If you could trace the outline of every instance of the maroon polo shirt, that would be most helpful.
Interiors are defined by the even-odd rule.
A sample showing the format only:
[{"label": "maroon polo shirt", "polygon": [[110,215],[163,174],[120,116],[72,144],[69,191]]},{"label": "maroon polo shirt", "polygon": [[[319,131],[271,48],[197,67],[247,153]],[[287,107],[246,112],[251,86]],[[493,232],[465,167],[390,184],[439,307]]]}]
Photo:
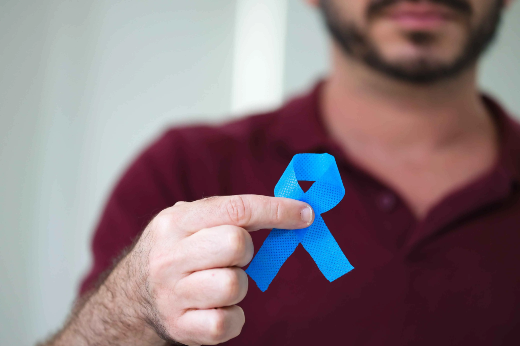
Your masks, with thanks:
[{"label": "maroon polo shirt", "polygon": [[[82,292],[86,291],[117,255],[135,239],[155,214],[179,201],[191,201],[214,195],[255,194],[272,196],[274,187],[292,158],[297,153],[329,153],[335,156],[346,191],[344,199],[323,217],[332,234],[355,269],[330,284],[325,278],[301,245],[286,262],[264,294],[251,279],[247,296],[241,304],[246,316],[246,322],[241,335],[226,344],[256,346],[281,345],[520,345],[520,193],[519,189],[520,155],[520,127],[496,103],[484,97],[500,131],[501,153],[498,163],[491,171],[448,195],[422,220],[418,220],[396,192],[353,164],[325,132],[318,113],[321,88],[319,84],[310,94],[293,100],[279,110],[246,118],[219,126],[191,126],[169,130],[138,157],[122,177],[109,199],[93,239],[94,265],[82,285]],[[269,231],[253,233],[255,249],[259,249]]]}]

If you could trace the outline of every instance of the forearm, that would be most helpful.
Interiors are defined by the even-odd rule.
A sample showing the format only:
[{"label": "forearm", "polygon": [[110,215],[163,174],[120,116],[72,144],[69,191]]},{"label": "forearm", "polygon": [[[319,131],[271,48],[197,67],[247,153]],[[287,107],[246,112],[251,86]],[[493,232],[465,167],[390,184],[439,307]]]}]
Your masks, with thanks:
[{"label": "forearm", "polygon": [[124,258],[98,289],[78,303],[65,327],[48,342],[41,344],[41,346],[63,346],[67,345],[88,346],[108,345],[113,346],[125,345],[152,346],[165,344],[146,321],[145,312],[139,301],[139,297],[134,297],[132,287],[124,287],[133,281],[126,276],[131,275],[126,268],[128,258]]}]

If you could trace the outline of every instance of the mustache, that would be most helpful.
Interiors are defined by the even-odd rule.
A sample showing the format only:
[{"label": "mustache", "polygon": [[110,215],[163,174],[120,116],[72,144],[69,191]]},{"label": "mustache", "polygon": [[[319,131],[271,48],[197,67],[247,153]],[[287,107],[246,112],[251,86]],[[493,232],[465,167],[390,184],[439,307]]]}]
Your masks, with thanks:
[{"label": "mustache", "polygon": [[452,9],[460,13],[468,16],[472,14],[473,11],[471,5],[465,0],[373,0],[367,9],[367,13],[369,17],[373,17],[390,6],[400,3],[407,2],[414,3],[425,2],[435,4],[443,5]]}]

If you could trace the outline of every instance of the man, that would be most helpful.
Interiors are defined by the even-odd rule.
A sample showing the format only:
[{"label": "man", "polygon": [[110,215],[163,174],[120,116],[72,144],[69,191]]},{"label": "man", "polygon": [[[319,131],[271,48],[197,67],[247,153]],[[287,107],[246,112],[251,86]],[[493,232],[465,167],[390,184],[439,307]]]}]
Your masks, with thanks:
[{"label": "man", "polygon": [[[516,295],[520,290],[520,231],[520,127],[494,102],[477,91],[477,61],[494,36],[502,12],[509,0],[308,0],[321,10],[333,39],[333,68],[327,81],[319,84],[310,94],[292,101],[281,109],[217,127],[200,126],[170,130],[135,161],[113,192],[94,238],[94,267],[82,286],[83,296],[63,329],[47,345],[161,345],[165,343],[251,345],[310,345],[333,344],[360,345],[520,345],[520,304]],[[330,284],[301,246],[282,267],[267,291],[262,293],[243,271],[270,231],[250,232],[266,228],[299,229],[311,225],[316,215],[306,203],[268,196],[295,153],[324,153],[334,154],[347,192],[342,202],[323,216],[327,226],[355,269]],[[121,259],[110,269],[117,255]]]}]

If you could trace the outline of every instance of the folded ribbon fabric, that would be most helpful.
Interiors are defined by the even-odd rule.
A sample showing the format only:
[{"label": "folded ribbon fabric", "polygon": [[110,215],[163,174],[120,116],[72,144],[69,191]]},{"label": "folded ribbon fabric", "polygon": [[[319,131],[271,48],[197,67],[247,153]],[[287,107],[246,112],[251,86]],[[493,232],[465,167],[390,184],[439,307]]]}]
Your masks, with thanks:
[{"label": "folded ribbon fabric", "polygon": [[[246,272],[257,284],[261,291],[265,291],[277,274],[283,264],[295,250],[300,243],[311,256],[325,277],[331,282],[351,271],[353,267],[349,262],[322,219],[321,214],[335,207],[344,197],[345,191],[334,157],[328,154],[299,154],[294,156],[275,188],[275,196],[295,199],[308,203],[313,209],[315,213],[315,218],[312,225],[304,229],[296,230],[273,229],[248,267]],[[306,193],[302,190],[298,182],[299,181],[316,181]]]}]

